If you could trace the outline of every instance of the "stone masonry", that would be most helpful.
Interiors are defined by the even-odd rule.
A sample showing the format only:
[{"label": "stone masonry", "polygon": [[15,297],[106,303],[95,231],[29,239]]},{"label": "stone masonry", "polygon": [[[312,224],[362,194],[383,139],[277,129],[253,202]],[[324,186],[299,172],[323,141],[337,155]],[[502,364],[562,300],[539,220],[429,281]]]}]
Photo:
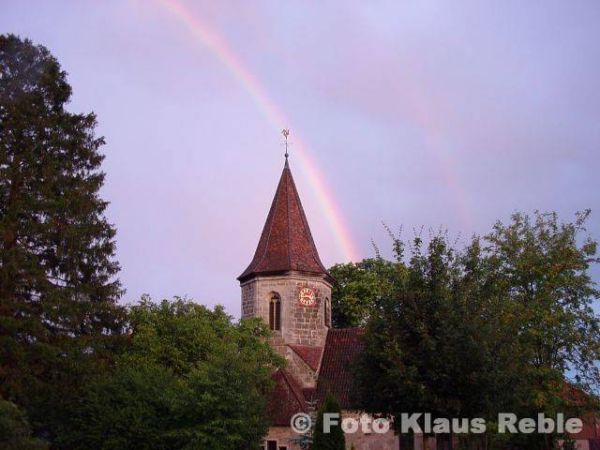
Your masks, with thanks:
[{"label": "stone masonry", "polygon": [[[313,275],[291,272],[286,274],[270,276],[257,276],[241,284],[242,294],[242,317],[261,317],[267,324],[269,320],[269,303],[273,293],[277,293],[281,299],[281,330],[273,332],[272,345],[277,348],[289,344],[323,347],[325,341],[327,330],[330,325],[325,323],[325,306],[331,298],[331,285],[322,275]],[[298,298],[300,290],[305,287],[309,287],[313,289],[316,295],[316,301],[314,306],[304,306],[299,303]]]}]

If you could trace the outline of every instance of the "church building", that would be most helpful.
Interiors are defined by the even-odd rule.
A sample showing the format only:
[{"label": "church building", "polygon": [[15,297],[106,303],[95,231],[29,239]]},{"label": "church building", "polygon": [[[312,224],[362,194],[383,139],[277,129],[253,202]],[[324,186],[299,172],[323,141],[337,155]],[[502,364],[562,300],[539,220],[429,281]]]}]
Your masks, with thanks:
[{"label": "church building", "polygon": [[[363,349],[360,328],[334,329],[331,325],[331,296],[334,280],[320,260],[289,165],[286,152],[285,164],[252,261],[238,278],[242,293],[242,317],[260,317],[271,329],[270,345],[287,361],[286,367],[274,373],[275,388],[269,403],[269,411],[272,423],[263,445],[264,450],[300,450],[293,440],[299,436],[290,426],[291,419],[297,412],[309,413],[309,402],[321,402],[328,393],[336,398],[342,409],[342,416],[359,418],[360,412],[351,404],[353,381],[353,364]],[[363,433],[360,428],[356,433],[346,434],[346,448],[358,450],[443,450],[452,448],[447,436],[397,435],[391,430],[384,433]],[[593,418],[575,438],[580,450],[593,450],[600,441],[600,420]]]},{"label": "church building", "polygon": [[[331,324],[331,295],[333,279],[321,262],[286,156],[285,165],[253,259],[244,272],[238,277],[242,293],[242,317],[261,317],[273,332],[269,343],[287,362],[286,367],[277,371],[274,375],[276,385],[269,406],[272,424],[265,442],[265,450],[293,450],[300,449],[290,441],[299,436],[289,427],[292,416],[299,412],[308,412],[308,402],[322,400],[328,393],[334,396],[342,408],[344,416],[358,414],[351,409],[352,370],[351,365],[361,351],[360,336],[362,329],[332,329]],[[359,432],[346,435],[347,448],[354,444],[356,450],[395,450],[399,448],[398,437],[391,431],[384,434],[363,434]]]}]

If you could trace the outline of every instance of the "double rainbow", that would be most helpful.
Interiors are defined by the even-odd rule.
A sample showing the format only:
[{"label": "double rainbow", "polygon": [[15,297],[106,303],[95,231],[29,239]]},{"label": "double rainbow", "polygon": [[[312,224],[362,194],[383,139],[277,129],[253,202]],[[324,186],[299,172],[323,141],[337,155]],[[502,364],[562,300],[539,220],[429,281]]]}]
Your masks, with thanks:
[{"label": "double rainbow", "polygon": [[[201,18],[193,14],[180,0],[158,0],[159,4],[166,9],[198,40],[217,57],[252,97],[268,121],[278,130],[290,127],[290,121],[275,103],[261,84],[236,55],[223,39],[206,24]],[[299,161],[305,174],[331,229],[335,241],[344,261],[357,261],[359,257],[348,228],[330,190],[327,186],[317,164],[300,137],[295,132],[294,137],[294,154],[298,156]]]}]

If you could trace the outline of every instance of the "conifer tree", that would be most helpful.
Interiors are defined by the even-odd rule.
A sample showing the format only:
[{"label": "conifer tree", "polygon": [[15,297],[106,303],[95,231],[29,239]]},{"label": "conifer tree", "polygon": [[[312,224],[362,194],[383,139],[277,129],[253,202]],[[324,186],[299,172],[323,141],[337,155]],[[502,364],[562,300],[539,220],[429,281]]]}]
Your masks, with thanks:
[{"label": "conifer tree", "polygon": [[[345,438],[344,433],[341,427],[341,409],[336,399],[329,394],[325,399],[318,413],[313,439],[313,445],[311,450],[345,450]],[[325,432],[324,427],[324,413],[337,413],[339,418],[336,425],[331,425],[329,432]]]},{"label": "conifer tree", "polygon": [[115,277],[120,268],[115,260],[115,229],[104,216],[107,203],[98,195],[105,179],[100,167],[104,157],[99,151],[105,140],[95,135],[96,119],[95,114],[76,114],[65,109],[71,97],[71,88],[59,63],[46,48],[12,35],[0,35],[0,395],[26,407],[34,422],[47,415],[52,396],[59,403],[64,403],[62,385],[72,392],[87,379],[81,371],[95,372],[86,363],[97,358],[111,333],[120,329],[120,311],[115,302],[121,294],[120,283]]}]

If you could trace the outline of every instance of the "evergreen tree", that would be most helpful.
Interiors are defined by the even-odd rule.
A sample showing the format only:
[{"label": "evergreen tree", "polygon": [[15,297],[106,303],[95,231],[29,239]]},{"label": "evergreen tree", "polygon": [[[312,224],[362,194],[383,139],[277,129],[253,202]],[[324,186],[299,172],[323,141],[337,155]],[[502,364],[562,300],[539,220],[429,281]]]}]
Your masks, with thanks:
[{"label": "evergreen tree", "polygon": [[[337,401],[332,396],[328,395],[325,399],[318,413],[313,439],[313,445],[311,450],[345,450],[345,438],[344,433],[341,427],[341,409]],[[332,425],[328,433],[324,429],[324,413],[337,413],[338,415],[337,425]]]},{"label": "evergreen tree", "polygon": [[97,372],[103,350],[111,343],[110,334],[120,329],[120,309],[114,304],[122,292],[119,282],[115,277],[120,268],[114,260],[114,227],[106,221],[104,214],[107,204],[98,194],[105,178],[100,168],[103,158],[99,151],[105,140],[95,135],[96,118],[94,114],[74,114],[65,109],[72,94],[66,74],[47,49],[12,35],[0,35],[0,395],[26,407],[34,425],[48,427],[48,421],[64,407],[70,394],[87,381],[87,376]]}]

